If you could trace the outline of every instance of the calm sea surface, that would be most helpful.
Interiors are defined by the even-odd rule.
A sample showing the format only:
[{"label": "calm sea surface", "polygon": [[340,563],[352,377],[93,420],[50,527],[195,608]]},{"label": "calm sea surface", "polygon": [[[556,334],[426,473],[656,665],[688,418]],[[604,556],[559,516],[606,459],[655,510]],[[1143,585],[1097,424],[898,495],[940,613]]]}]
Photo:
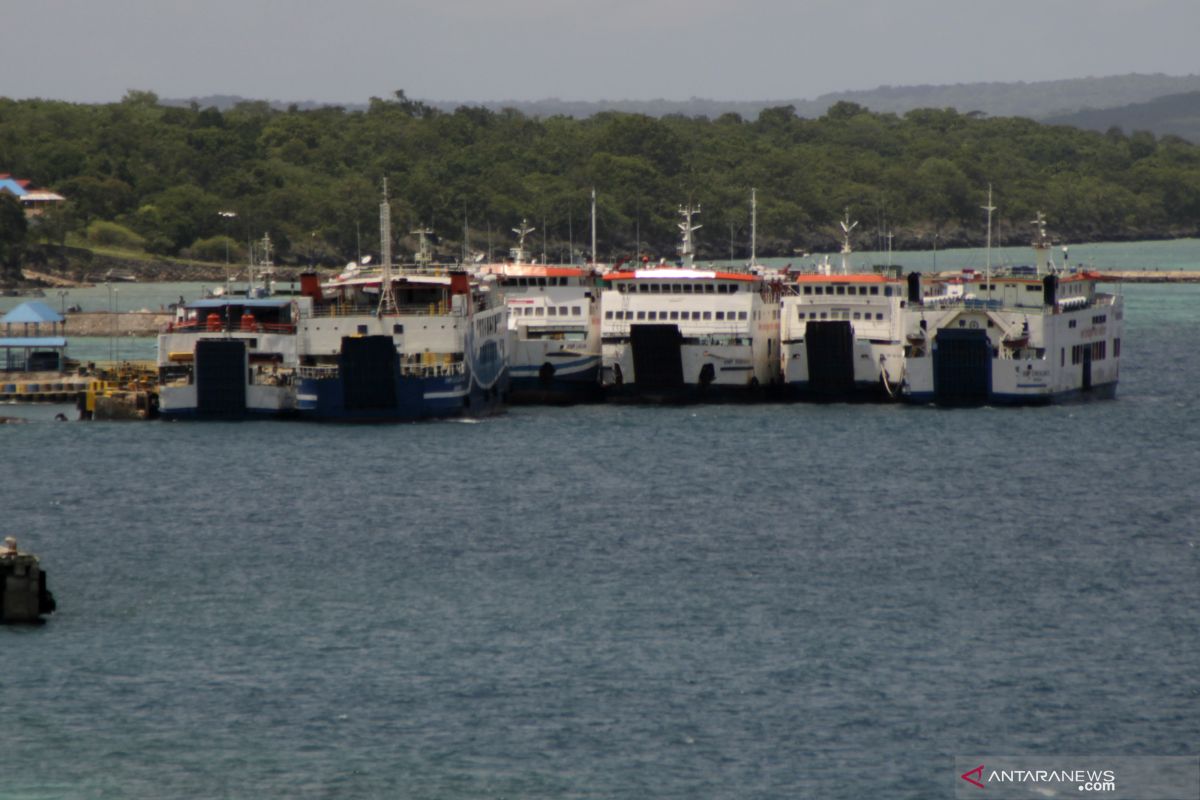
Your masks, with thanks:
[{"label": "calm sea surface", "polygon": [[487,422],[361,427],[290,424],[51,423],[0,426],[4,531],[41,556],[60,609],[41,629],[0,629],[0,747],[6,764],[0,798],[400,798],[927,798],[953,795],[955,754],[1195,755],[1200,737],[1200,313],[1200,286],[1128,286],[1121,389],[1115,401],[1037,409],[806,406],[519,409]]}]

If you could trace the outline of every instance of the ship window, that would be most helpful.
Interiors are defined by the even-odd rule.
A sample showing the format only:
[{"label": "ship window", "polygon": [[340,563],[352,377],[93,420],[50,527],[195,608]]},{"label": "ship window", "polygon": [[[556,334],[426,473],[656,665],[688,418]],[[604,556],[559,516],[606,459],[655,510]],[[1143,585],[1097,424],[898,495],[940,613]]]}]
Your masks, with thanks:
[{"label": "ship window", "polygon": [[659,293],[662,288],[660,284],[650,284],[650,293]]},{"label": "ship window", "polygon": [[553,306],[548,306],[547,312],[549,316],[557,316],[557,308]]},{"label": "ship window", "polygon": [[889,296],[889,297],[893,295],[893,288],[889,286],[888,287],[884,287],[884,296]]},{"label": "ship window", "polygon": [[708,283],[710,284],[705,284],[704,289],[705,293],[715,293],[714,284]]},{"label": "ship window", "polygon": [[725,284],[717,284],[717,293],[721,293],[724,294],[728,293],[728,286]]},{"label": "ship window", "polygon": [[805,319],[805,312],[803,311],[799,311],[798,316],[798,318],[802,320]]},{"label": "ship window", "polygon": [[1068,321],[1068,327],[1072,329],[1076,327],[1077,321],[1073,319]]},{"label": "ship window", "polygon": [[671,284],[671,291],[674,293],[682,293],[683,289],[682,284]]},{"label": "ship window", "polygon": [[627,293],[628,287],[627,285],[622,283],[617,285],[617,290],[621,293]]},{"label": "ship window", "polygon": [[820,319],[824,320],[825,319],[827,318],[827,313],[825,312],[820,312]]},{"label": "ship window", "polygon": [[836,287],[836,294],[839,295],[844,295],[845,293],[845,287],[840,285]]},{"label": "ship window", "polygon": [[693,284],[683,284],[682,289],[683,293],[693,293]]},{"label": "ship window", "polygon": [[367,334],[367,325],[363,324],[356,326],[357,333],[363,335]]},{"label": "ship window", "polygon": [[568,310],[566,306],[559,306],[559,316],[568,316]]},{"label": "ship window", "polygon": [[649,320],[657,320],[657,311],[648,311],[646,317]]},{"label": "ship window", "polygon": [[1113,352],[1114,358],[1120,357],[1120,352],[1121,340],[1119,337],[1113,339]]},{"label": "ship window", "polygon": [[646,317],[646,312],[644,311],[638,311],[637,314],[637,319],[640,320],[644,320]]},{"label": "ship window", "polygon": [[545,311],[544,307],[537,307],[534,313],[538,316],[543,316]]},{"label": "ship window", "polygon": [[572,314],[576,316],[580,316],[582,314],[581,307],[577,306],[573,306],[571,310]]},{"label": "ship window", "polygon": [[812,294],[812,287],[810,286],[804,286],[803,289],[803,294],[810,295]]},{"label": "ship window", "polygon": [[611,310],[605,312],[605,319],[613,319],[613,313]]},{"label": "ship window", "polygon": [[881,313],[877,313],[875,318],[877,319],[875,320],[882,321],[883,319],[883,314]]},{"label": "ship window", "polygon": [[853,319],[857,320],[861,319],[861,314],[857,311],[853,313]]},{"label": "ship window", "polygon": [[637,286],[640,293],[647,293],[651,290],[648,284],[641,284]]},{"label": "ship window", "polygon": [[393,334],[404,334],[404,328],[403,324],[393,324]]},{"label": "ship window", "polygon": [[691,311],[691,319],[698,321],[700,320],[701,316],[699,311]]},{"label": "ship window", "polygon": [[958,326],[961,328],[966,327],[966,321],[962,319],[961,319],[959,320],[958,321]]},{"label": "ship window", "polygon": [[710,320],[711,318],[711,312],[709,311],[704,311],[702,314],[702,319],[705,320]]},{"label": "ship window", "polygon": [[746,311],[742,311],[738,313],[738,318],[741,320],[745,320],[749,317],[748,316]]},{"label": "ship window", "polygon": [[879,291],[879,287],[875,286],[871,286],[870,288],[869,286],[869,291],[870,295],[878,295]]},{"label": "ship window", "polygon": [[729,286],[729,293],[735,293],[737,292],[739,288],[737,284],[733,284]]},{"label": "ship window", "polygon": [[724,320],[725,316],[724,311],[715,311],[715,320]]}]

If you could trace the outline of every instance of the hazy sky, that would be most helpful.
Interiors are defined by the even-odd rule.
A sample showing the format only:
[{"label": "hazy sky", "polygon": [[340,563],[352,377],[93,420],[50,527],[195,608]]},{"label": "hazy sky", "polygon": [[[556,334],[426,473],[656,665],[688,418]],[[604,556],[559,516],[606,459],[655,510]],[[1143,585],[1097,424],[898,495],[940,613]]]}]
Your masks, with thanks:
[{"label": "hazy sky", "polygon": [[131,89],[151,90],[166,98],[229,94],[259,99],[359,102],[403,88],[410,97],[441,100],[564,99],[809,99],[830,91],[928,83],[1035,80],[1155,72],[1179,75],[1200,73],[1200,0],[601,0],[165,0],[0,0],[0,24],[4,31],[4,59],[0,69],[0,96],[112,102]]}]

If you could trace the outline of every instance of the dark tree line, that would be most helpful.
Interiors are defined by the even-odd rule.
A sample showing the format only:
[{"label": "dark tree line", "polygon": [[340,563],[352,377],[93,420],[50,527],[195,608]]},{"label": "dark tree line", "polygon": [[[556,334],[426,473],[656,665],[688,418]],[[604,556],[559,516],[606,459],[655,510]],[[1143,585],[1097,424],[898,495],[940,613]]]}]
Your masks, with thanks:
[{"label": "dark tree line", "polygon": [[231,109],[165,106],[150,92],[131,92],[119,103],[96,105],[0,98],[0,169],[52,188],[71,199],[64,212],[33,222],[26,236],[49,239],[91,231],[95,241],[118,234],[152,253],[218,258],[229,236],[239,258],[247,242],[270,232],[282,262],[339,264],[378,247],[376,216],[381,178],[389,181],[398,234],[422,224],[434,228],[443,254],[458,256],[466,227],[471,251],[505,252],[522,217],[538,228],[530,249],[555,261],[587,248],[590,190],[597,190],[600,258],[671,254],[676,242],[676,208],[682,203],[701,203],[700,256],[712,259],[748,253],[750,189],[757,188],[759,255],[791,255],[795,249],[831,249],[838,240],[837,221],[846,211],[863,222],[857,248],[871,248],[889,231],[897,247],[981,242],[987,186],[993,185],[1002,236],[1023,241],[1036,211],[1045,211],[1056,234],[1071,241],[1195,235],[1200,219],[1200,149],[1178,138],[1109,130],[1106,134],[943,109],[921,109],[898,115],[873,113],[853,103],[838,103],[819,119],[800,119],[790,106],[767,109],[753,122],[729,113],[715,119],[608,112],[580,120],[564,117],[534,119],[512,110],[463,107],[447,113],[409,99],[401,91],[358,112],[337,108],[272,110],[266,103],[243,102]]}]

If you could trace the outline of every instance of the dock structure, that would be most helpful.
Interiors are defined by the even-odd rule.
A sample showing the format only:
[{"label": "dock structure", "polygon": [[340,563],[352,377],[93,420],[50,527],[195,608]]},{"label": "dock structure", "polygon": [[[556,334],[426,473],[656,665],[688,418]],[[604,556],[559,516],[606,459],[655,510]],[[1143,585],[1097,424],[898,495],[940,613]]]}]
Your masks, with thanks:
[{"label": "dock structure", "polygon": [[1102,281],[1112,283],[1200,283],[1200,270],[1110,270],[1104,269],[1100,271]]},{"label": "dock structure", "polygon": [[23,370],[57,370],[63,367],[67,342],[65,335],[64,317],[41,301],[29,301],[18,306],[0,318],[0,369],[8,371]]},{"label": "dock structure", "polygon": [[16,539],[10,536],[5,538],[0,551],[0,624],[42,624],[42,616],[55,612],[57,604],[47,587],[46,574],[35,555],[18,551]]}]

